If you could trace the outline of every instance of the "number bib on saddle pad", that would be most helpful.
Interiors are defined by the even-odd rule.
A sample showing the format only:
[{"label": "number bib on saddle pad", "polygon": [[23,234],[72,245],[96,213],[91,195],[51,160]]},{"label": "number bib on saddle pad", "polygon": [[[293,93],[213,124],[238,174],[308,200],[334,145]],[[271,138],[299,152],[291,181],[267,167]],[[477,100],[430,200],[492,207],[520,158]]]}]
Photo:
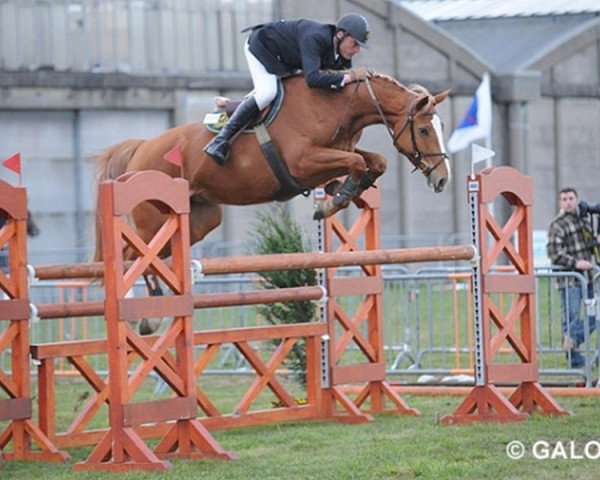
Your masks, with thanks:
[{"label": "number bib on saddle pad", "polygon": [[[284,91],[281,79],[278,79],[277,86],[277,93],[275,98],[267,108],[261,112],[260,118],[252,125],[244,130],[245,133],[253,133],[256,123],[262,123],[266,126],[270,125],[280,111],[284,97]],[[205,115],[203,122],[208,130],[214,133],[218,133],[227,122],[229,115],[224,109],[219,109],[211,113]]]}]

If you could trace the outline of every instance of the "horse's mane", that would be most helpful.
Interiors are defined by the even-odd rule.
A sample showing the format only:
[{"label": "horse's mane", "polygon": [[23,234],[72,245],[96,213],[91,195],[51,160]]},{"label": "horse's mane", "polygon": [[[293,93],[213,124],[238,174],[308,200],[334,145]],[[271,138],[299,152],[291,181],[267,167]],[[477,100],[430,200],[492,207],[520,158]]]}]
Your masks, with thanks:
[{"label": "horse's mane", "polygon": [[377,72],[372,72],[371,74],[371,78],[380,78],[386,81],[388,81],[392,83],[396,86],[403,89],[410,89],[404,85],[398,81],[398,80],[391,76],[383,73]]},{"label": "horse's mane", "polygon": [[[370,78],[373,79],[379,78],[385,81],[391,82],[395,86],[403,90],[412,91],[416,93],[430,93],[423,86],[416,84],[412,84],[408,87],[400,82],[396,79],[390,75],[375,71],[371,70]],[[286,78],[285,80],[293,78],[303,78],[303,74],[300,72],[298,72]],[[329,70],[330,72],[335,73],[339,73],[339,71]]]},{"label": "horse's mane", "polygon": [[411,84],[407,86],[403,84],[393,77],[389,75],[378,72],[371,72],[371,78],[380,78],[391,83],[395,86],[401,89],[406,91],[415,93],[419,95],[422,94],[430,95],[430,92],[426,88],[421,85],[417,84]]}]

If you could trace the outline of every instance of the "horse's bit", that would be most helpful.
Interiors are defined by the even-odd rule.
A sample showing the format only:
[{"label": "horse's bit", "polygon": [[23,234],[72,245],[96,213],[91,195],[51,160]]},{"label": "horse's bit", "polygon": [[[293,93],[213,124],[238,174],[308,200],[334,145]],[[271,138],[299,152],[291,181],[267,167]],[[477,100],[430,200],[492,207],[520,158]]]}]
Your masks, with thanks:
[{"label": "horse's bit", "polygon": [[[387,120],[379,102],[372,88],[368,78],[366,78],[365,82],[374,104],[393,142],[393,146],[407,157],[414,167],[413,173],[418,170],[422,172],[425,177],[429,177],[434,170],[445,160],[450,158],[447,153],[441,152],[423,153],[418,149],[414,128],[414,118],[415,112],[411,110],[402,128],[395,134],[392,128]],[[410,131],[413,150],[414,154],[409,154],[397,145],[397,141],[407,126],[410,126]],[[441,156],[440,160],[433,165],[428,167],[424,162],[425,157]]]}]

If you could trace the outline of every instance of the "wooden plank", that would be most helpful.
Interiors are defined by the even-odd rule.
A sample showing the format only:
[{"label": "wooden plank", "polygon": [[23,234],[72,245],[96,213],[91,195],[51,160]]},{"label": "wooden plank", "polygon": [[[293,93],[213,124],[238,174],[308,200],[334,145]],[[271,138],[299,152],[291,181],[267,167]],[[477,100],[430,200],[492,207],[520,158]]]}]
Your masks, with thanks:
[{"label": "wooden plank", "polygon": [[496,274],[488,274],[483,276],[483,287],[485,293],[528,293],[535,294],[535,275],[518,275]]},{"label": "wooden plank", "polygon": [[323,335],[327,333],[327,325],[324,323],[301,323],[290,325],[276,325],[261,327],[255,327],[237,328],[221,330],[197,332],[194,335],[194,345],[225,343],[231,343],[256,340],[263,340],[294,337],[306,337]]},{"label": "wooden plank", "polygon": [[145,424],[157,423],[161,423],[174,420],[195,419],[197,415],[196,399],[194,395],[189,397],[182,397],[123,405],[123,426],[128,427],[137,426]]},{"label": "wooden plank", "polygon": [[331,371],[332,375],[332,381],[334,385],[341,385],[369,381],[381,381],[385,380],[386,374],[386,369],[384,361],[377,363],[368,363],[337,366],[333,367]]},{"label": "wooden plank", "polygon": [[43,359],[38,367],[38,409],[39,425],[42,431],[52,440],[56,432],[56,395],[54,379],[55,378],[53,360],[51,359]]},{"label": "wooden plank", "polygon": [[0,421],[9,420],[15,420],[30,419],[32,416],[32,402],[30,398],[15,398],[11,399],[4,399],[0,400]]},{"label": "wooden plank", "polygon": [[118,299],[119,317],[120,320],[130,320],[153,317],[173,317],[188,316],[193,314],[193,299],[191,295],[179,295],[177,296],[161,296],[123,299]]},{"label": "wooden plank", "polygon": [[243,415],[224,415],[217,417],[205,417],[197,419],[210,430],[218,430],[232,428],[270,424],[277,422],[295,421],[322,418],[318,409],[313,405],[297,405],[291,408],[280,408],[269,410],[257,411],[249,412]]},{"label": "wooden plank", "polygon": [[539,378],[539,374],[537,365],[532,363],[524,363],[520,364],[491,364],[487,366],[488,377],[488,382],[494,384],[530,382],[536,382]]},{"label": "wooden plank", "polygon": [[383,293],[384,284],[383,277],[361,277],[335,278],[330,281],[329,286],[329,296],[334,297],[352,295],[357,295],[378,294]]},{"label": "wooden plank", "polygon": [[29,320],[31,315],[29,303],[27,300],[19,299],[15,299],[11,300],[0,300],[1,309],[0,320]]},{"label": "wooden plank", "polygon": [[42,344],[33,344],[30,348],[32,357],[38,360],[42,360],[48,358],[61,358],[75,356],[80,356],[98,354],[107,354],[107,340],[88,340],[86,341],[57,342]]}]

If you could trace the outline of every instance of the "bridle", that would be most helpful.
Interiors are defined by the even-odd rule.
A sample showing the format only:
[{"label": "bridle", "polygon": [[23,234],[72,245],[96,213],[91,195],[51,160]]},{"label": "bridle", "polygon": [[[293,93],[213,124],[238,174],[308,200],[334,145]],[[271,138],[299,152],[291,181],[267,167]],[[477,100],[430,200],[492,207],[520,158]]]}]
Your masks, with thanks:
[{"label": "bridle", "polygon": [[[368,77],[364,80],[372,100],[393,142],[393,146],[399,151],[406,156],[414,167],[413,173],[419,170],[427,179],[431,174],[441,163],[450,158],[449,155],[443,152],[421,152],[418,147],[416,140],[414,118],[416,113],[413,108],[408,114],[404,124],[396,134],[390,125],[373,90]],[[410,131],[412,146],[414,153],[410,154],[397,144],[399,138],[407,127],[410,127]],[[425,163],[425,158],[439,156],[440,160],[433,165],[428,167]],[[359,82],[357,87],[363,82]]]}]

